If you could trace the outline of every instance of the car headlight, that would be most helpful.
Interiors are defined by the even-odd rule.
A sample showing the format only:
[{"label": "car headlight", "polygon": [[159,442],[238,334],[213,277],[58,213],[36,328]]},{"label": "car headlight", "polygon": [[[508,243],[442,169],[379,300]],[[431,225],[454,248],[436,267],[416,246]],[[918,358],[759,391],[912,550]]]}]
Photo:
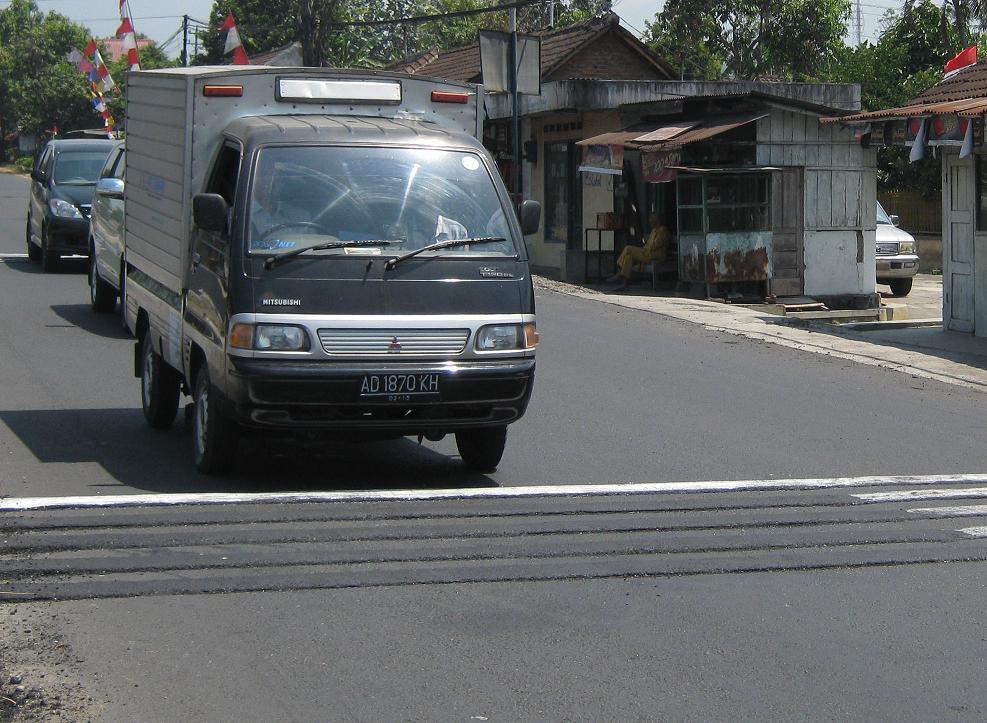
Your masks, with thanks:
[{"label": "car headlight", "polygon": [[533,349],[537,347],[539,338],[535,323],[526,323],[524,324],[510,324],[492,325],[481,327],[476,336],[475,345],[476,351],[498,351],[528,349]]},{"label": "car headlight", "polygon": [[67,218],[82,218],[82,215],[79,211],[76,206],[71,203],[64,200],[55,198],[50,200],[49,205],[52,214],[58,217]]},{"label": "car headlight", "polygon": [[904,254],[911,254],[915,253],[915,249],[916,245],[915,241],[903,241],[899,243],[899,253]]},{"label": "car headlight", "polygon": [[267,351],[305,351],[310,348],[309,337],[305,330],[301,326],[287,325],[259,324],[255,325],[242,323],[237,323],[232,328],[229,340],[230,345],[237,348]]}]

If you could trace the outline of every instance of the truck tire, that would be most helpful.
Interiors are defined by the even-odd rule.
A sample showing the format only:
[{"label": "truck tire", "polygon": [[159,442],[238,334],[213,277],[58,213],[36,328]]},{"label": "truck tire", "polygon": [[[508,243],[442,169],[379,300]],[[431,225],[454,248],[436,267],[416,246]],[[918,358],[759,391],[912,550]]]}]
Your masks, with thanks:
[{"label": "truck tire", "polygon": [[52,251],[48,237],[47,226],[42,226],[41,245],[41,263],[43,271],[47,273],[53,273],[57,271],[59,267],[60,258],[58,254]]},{"label": "truck tire", "polygon": [[456,443],[464,465],[470,470],[478,472],[491,472],[495,470],[501,459],[505,448],[507,427],[497,427],[481,428],[464,430],[455,433]]},{"label": "truck tire", "polygon": [[149,425],[154,428],[163,429],[170,427],[176,417],[180,395],[180,380],[177,374],[153,348],[152,335],[149,331],[144,336],[141,342],[141,392],[143,413]]},{"label": "truck tire", "polygon": [[41,260],[41,250],[36,245],[32,243],[31,236],[31,221],[29,216],[27,223],[26,230],[26,242],[29,261],[36,263]]},{"label": "truck tire", "polygon": [[232,466],[238,442],[238,430],[235,424],[223,416],[218,407],[215,387],[211,383],[207,367],[204,362],[199,369],[195,381],[192,429],[194,459],[195,465],[199,472],[212,475],[220,475],[229,471]]},{"label": "truck tire", "polygon": [[116,298],[116,292],[110,285],[100,278],[97,268],[96,258],[94,249],[90,246],[90,263],[89,276],[90,298],[91,306],[92,310],[98,313],[107,313],[114,310]]},{"label": "truck tire", "polygon": [[913,278],[904,278],[902,279],[893,279],[888,282],[894,297],[902,297],[906,296],[910,293],[913,283]]}]

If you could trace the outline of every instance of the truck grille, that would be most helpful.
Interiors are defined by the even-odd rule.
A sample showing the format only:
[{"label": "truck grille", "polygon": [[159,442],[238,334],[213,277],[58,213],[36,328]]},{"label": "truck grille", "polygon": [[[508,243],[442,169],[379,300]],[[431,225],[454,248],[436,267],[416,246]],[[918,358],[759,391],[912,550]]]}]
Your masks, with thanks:
[{"label": "truck grille", "polygon": [[336,356],[386,357],[399,354],[412,355],[449,355],[461,353],[464,349],[470,334],[469,329],[321,329],[317,332],[325,354]]},{"label": "truck grille", "polygon": [[894,242],[889,243],[877,243],[877,255],[896,255],[898,252],[898,243]]}]

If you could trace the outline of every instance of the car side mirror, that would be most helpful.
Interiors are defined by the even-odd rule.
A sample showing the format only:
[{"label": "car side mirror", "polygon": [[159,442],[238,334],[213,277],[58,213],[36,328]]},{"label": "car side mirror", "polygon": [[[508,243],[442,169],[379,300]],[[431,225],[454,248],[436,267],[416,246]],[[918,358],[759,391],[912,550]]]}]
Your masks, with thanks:
[{"label": "car side mirror", "polygon": [[519,214],[519,219],[523,235],[530,235],[536,233],[540,226],[541,206],[539,202],[532,200],[526,200],[521,203]]},{"label": "car side mirror", "polygon": [[124,199],[124,180],[116,178],[107,177],[99,179],[96,186],[95,193],[98,195],[115,199]]},{"label": "car side mirror", "polygon": [[900,217],[896,214],[891,214],[889,217],[891,222],[895,227],[899,226],[900,221]]},{"label": "car side mirror", "polygon": [[225,231],[226,227],[229,208],[224,198],[220,194],[204,193],[193,196],[193,220],[196,226],[205,231],[220,232]]},{"label": "car side mirror", "polygon": [[38,169],[32,169],[31,174],[31,178],[35,181],[40,183],[44,183],[46,179],[45,174],[42,170]]}]

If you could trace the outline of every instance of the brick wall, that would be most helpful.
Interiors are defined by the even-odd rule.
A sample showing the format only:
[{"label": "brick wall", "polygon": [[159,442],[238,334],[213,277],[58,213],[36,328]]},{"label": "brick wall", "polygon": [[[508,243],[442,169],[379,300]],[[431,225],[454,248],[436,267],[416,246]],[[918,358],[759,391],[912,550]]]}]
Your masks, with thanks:
[{"label": "brick wall", "polygon": [[666,80],[667,78],[659,69],[649,63],[624,42],[611,34],[607,34],[589,46],[580,51],[562,66],[544,79],[548,81],[575,78],[587,78],[617,80]]}]

